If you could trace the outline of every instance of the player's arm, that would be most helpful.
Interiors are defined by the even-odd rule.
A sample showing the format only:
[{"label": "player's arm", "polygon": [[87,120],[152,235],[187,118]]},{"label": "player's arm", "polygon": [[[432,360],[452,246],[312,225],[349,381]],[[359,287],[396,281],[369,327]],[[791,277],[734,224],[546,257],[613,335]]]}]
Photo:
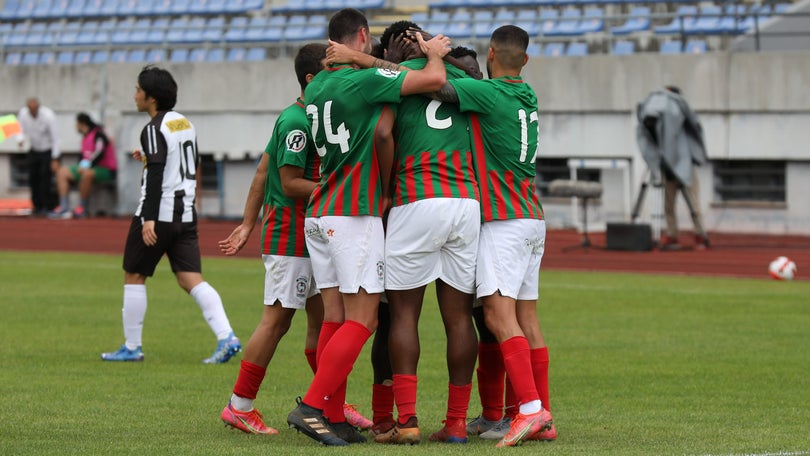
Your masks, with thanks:
[{"label": "player's arm", "polygon": [[[141,143],[147,158],[146,166],[147,170],[144,201],[141,213],[143,222],[142,235],[146,245],[151,246],[156,244],[157,238],[154,227],[159,213],[159,209],[162,192],[162,187],[165,165],[165,159],[168,149],[165,137],[154,125],[148,125],[142,134]],[[155,143],[151,143],[145,136],[149,128],[156,130]]]},{"label": "player's arm", "polygon": [[284,165],[279,168],[280,179],[284,195],[290,198],[309,198],[311,194],[317,186],[317,182],[304,178],[305,169],[299,167],[290,165]]},{"label": "player's arm", "polygon": [[244,246],[247,242],[256,224],[264,197],[264,187],[266,180],[268,169],[268,155],[263,153],[258,165],[247,196],[243,212],[243,218],[241,224],[237,226],[227,238],[218,242],[219,248],[222,253],[229,256],[236,255]]},{"label": "player's arm", "polygon": [[439,90],[433,93],[432,98],[439,100],[443,102],[458,104],[459,100],[458,94],[453,86],[450,82],[446,82],[443,87]]},{"label": "player's arm", "polygon": [[375,148],[380,170],[380,177],[384,198],[386,203],[385,207],[388,208],[391,197],[391,181],[395,152],[395,144],[393,134],[393,129],[395,118],[394,111],[388,106],[384,106],[382,110],[380,118],[375,129]]}]

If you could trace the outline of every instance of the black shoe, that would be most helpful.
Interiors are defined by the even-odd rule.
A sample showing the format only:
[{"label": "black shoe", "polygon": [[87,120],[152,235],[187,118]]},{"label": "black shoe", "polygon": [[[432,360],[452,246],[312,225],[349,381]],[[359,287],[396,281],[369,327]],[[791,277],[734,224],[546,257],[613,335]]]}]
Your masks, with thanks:
[{"label": "black shoe", "polygon": [[359,432],[354,426],[352,426],[347,422],[341,422],[337,423],[330,423],[337,436],[343,440],[349,443],[362,443],[366,442],[366,438],[362,435]]},{"label": "black shoe", "polygon": [[300,397],[296,399],[298,406],[287,416],[287,421],[290,427],[296,429],[322,444],[332,446],[345,446],[349,444],[337,435],[332,427],[323,415],[321,410],[312,407],[302,402]]}]

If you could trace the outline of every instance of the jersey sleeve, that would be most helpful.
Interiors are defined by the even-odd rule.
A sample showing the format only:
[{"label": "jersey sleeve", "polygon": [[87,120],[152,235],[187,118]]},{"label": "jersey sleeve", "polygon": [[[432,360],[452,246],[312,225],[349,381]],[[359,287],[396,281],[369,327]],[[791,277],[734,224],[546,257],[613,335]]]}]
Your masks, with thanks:
[{"label": "jersey sleeve", "polygon": [[463,112],[467,111],[480,112],[491,112],[498,103],[500,93],[486,81],[481,81],[471,78],[452,79],[449,82],[455,90],[459,99],[459,109]]},{"label": "jersey sleeve", "polygon": [[360,93],[369,104],[386,103],[399,103],[401,96],[401,89],[405,76],[405,72],[373,68],[372,69],[356,70],[351,76],[353,80],[357,85]]},{"label": "jersey sleeve", "polygon": [[278,141],[272,141],[268,145],[268,149],[273,148],[273,144],[276,144],[276,150],[267,150],[267,152],[276,154],[277,162],[278,167],[287,166],[293,166],[299,168],[306,168],[307,154],[309,141],[305,125],[294,122],[280,122],[277,126],[274,134],[278,135]]},{"label": "jersey sleeve", "polygon": [[146,158],[146,164],[165,164],[168,152],[168,148],[167,143],[162,131],[154,123],[150,123],[143,129],[141,136],[141,142],[142,150]]}]

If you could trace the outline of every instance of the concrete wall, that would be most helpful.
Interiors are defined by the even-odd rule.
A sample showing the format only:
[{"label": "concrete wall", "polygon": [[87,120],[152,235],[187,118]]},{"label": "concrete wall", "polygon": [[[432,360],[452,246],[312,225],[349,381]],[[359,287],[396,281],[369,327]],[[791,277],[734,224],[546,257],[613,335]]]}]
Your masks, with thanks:
[{"label": "concrete wall", "polygon": [[[629,218],[630,203],[647,170],[635,145],[635,107],[649,92],[668,84],[678,85],[703,121],[710,159],[788,159],[788,208],[761,209],[729,208],[718,205],[713,189],[711,167],[701,168],[701,205],[710,230],[733,231],[760,231],[810,234],[810,208],[800,202],[809,189],[810,133],[810,52],[718,53],[667,56],[647,54],[619,57],[598,54],[581,58],[532,58],[523,75],[537,92],[541,111],[541,157],[619,159],[630,163],[629,170],[603,170],[604,196],[588,215],[594,229],[603,229],[605,222]],[[200,151],[223,160],[223,194],[205,196],[204,214],[239,217],[256,159],[264,148],[278,113],[292,102],[299,91],[293,75],[291,58],[263,62],[167,65],[181,86],[177,107],[198,127]],[[104,113],[104,122],[117,141],[122,169],[119,179],[119,213],[131,213],[138,193],[138,166],[127,162],[127,153],[138,146],[138,135],[147,118],[133,109],[132,95],[139,66],[130,64],[0,68],[0,86],[13,89],[0,91],[0,112],[16,112],[29,95],[38,95],[43,103],[57,110],[63,130],[63,149],[76,149],[79,141],[72,122],[77,111]],[[549,201],[546,205],[551,226],[575,225],[579,217],[568,202]],[[0,173],[7,174],[3,160],[17,148],[9,141],[0,145]],[[10,195],[2,176],[0,180],[0,198]],[[684,208],[681,219],[685,228],[690,227]],[[633,194],[628,197],[625,186],[630,185]],[[646,207],[642,217],[650,216]]]}]

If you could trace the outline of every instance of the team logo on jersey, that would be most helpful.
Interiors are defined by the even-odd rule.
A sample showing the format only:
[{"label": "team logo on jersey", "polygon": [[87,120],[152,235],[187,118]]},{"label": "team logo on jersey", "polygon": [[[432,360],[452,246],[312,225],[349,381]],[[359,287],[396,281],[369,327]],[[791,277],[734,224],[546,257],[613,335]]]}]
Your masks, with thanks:
[{"label": "team logo on jersey", "polygon": [[380,68],[377,71],[378,74],[384,77],[393,79],[397,78],[400,73],[400,71],[393,70]]},{"label": "team logo on jersey", "polygon": [[306,135],[303,131],[299,130],[293,130],[288,133],[285,140],[285,143],[288,151],[296,153],[300,152],[306,148],[307,140]]},{"label": "team logo on jersey", "polygon": [[296,295],[299,298],[305,298],[308,287],[308,282],[307,278],[302,276],[297,278],[295,283]]},{"label": "team logo on jersey", "polygon": [[385,270],[383,261],[378,261],[376,264],[376,271],[378,279],[378,280],[382,281],[384,280],[384,276]]},{"label": "team logo on jersey", "polygon": [[174,120],[164,123],[167,127],[172,133],[183,130],[191,129],[191,126],[187,119],[183,118]]}]

